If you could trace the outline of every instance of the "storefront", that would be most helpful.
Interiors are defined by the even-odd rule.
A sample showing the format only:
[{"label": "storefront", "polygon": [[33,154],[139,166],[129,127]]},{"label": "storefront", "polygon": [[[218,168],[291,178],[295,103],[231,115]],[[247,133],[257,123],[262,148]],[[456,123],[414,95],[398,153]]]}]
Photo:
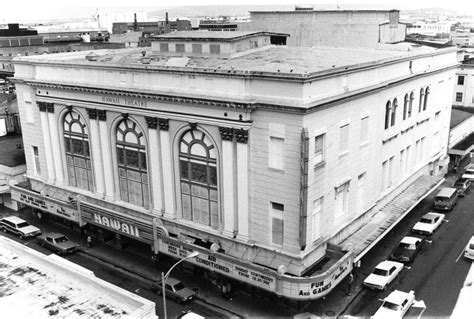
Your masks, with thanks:
[{"label": "storefront", "polygon": [[34,211],[39,219],[51,219],[59,223],[72,227],[76,226],[80,222],[76,208],[68,202],[44,196],[35,192],[19,186],[10,186],[11,192],[11,199],[19,203],[33,208]]}]

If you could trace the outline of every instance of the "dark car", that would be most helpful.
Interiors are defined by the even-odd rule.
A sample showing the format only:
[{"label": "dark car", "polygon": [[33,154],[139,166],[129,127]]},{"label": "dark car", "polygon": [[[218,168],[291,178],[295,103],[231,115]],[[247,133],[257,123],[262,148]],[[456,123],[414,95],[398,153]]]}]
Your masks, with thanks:
[{"label": "dark car", "polygon": [[390,259],[402,262],[412,262],[421,249],[424,243],[424,238],[417,237],[413,236],[405,236],[400,242],[399,244],[391,254]]},{"label": "dark car", "polygon": [[465,195],[470,193],[471,181],[470,179],[464,178],[460,178],[454,183],[453,187],[457,189],[458,195],[459,196],[465,196]]},{"label": "dark car", "polygon": [[[169,276],[165,282],[165,296],[175,300],[181,303],[194,299],[196,292],[187,287],[180,281]],[[153,288],[156,290],[158,294],[162,294],[162,288],[161,281],[153,282]]]},{"label": "dark car", "polygon": [[46,233],[38,237],[37,240],[40,245],[49,249],[58,254],[58,255],[63,254],[72,253],[80,249],[79,245],[73,242],[66,236],[62,234],[58,233]]}]

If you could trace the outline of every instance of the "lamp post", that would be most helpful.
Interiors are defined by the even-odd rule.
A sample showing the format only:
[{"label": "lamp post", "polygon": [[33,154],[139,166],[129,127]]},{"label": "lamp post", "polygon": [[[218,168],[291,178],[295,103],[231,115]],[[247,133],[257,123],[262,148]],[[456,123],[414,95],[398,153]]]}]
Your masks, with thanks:
[{"label": "lamp post", "polygon": [[165,293],[165,287],[166,281],[168,278],[171,272],[176,266],[182,262],[187,259],[196,258],[199,254],[200,253],[196,251],[192,251],[188,255],[177,262],[170,268],[166,274],[162,273],[161,272],[162,279],[161,281],[162,285],[163,305],[164,315],[164,319],[167,319],[166,298]]}]

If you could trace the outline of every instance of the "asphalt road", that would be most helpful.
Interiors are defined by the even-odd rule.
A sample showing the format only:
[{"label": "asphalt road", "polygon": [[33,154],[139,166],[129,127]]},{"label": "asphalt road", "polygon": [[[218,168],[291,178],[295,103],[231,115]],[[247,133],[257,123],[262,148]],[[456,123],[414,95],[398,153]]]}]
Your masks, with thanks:
[{"label": "asphalt road", "polygon": [[[395,289],[407,292],[411,290],[415,291],[416,300],[423,300],[427,309],[423,312],[422,317],[445,317],[451,314],[462,286],[472,262],[466,259],[462,255],[465,246],[474,232],[474,191],[465,197],[459,199],[458,203],[452,211],[446,213],[445,221],[435,233],[427,238],[427,242],[413,263],[406,265],[396,280],[390,284],[387,290],[382,292],[365,289],[357,296],[345,312],[346,315],[366,317],[373,315],[380,306],[382,299]],[[388,258],[391,252],[398,244],[401,238],[410,233],[412,227],[425,212],[432,211],[431,205],[435,192],[423,201],[383,240],[377,245],[362,260],[362,266],[358,273],[357,279],[359,284],[369,275],[375,265],[379,262]]]}]

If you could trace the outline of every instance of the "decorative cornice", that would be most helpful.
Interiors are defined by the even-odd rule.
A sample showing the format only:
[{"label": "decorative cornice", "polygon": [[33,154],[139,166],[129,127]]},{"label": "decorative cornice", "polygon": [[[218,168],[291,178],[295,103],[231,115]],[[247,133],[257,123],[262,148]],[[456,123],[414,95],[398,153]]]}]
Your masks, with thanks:
[{"label": "decorative cornice", "polygon": [[97,110],[98,120],[101,121],[106,121],[106,110]]},{"label": "decorative cornice", "polygon": [[97,120],[98,112],[98,110],[96,109],[87,108],[86,110],[88,114],[90,119],[93,120]]},{"label": "decorative cornice", "polygon": [[163,131],[168,131],[169,129],[169,119],[158,118],[158,121],[159,129]]},{"label": "decorative cornice", "polygon": [[158,119],[155,117],[150,117],[146,116],[145,119],[149,129],[157,129],[158,123]]},{"label": "decorative cornice", "polygon": [[234,129],[235,136],[238,143],[242,143],[247,144],[248,140],[248,130],[240,129]]},{"label": "decorative cornice", "polygon": [[232,141],[233,139],[233,130],[232,128],[224,127],[219,127],[219,130],[222,140],[227,141]]}]

